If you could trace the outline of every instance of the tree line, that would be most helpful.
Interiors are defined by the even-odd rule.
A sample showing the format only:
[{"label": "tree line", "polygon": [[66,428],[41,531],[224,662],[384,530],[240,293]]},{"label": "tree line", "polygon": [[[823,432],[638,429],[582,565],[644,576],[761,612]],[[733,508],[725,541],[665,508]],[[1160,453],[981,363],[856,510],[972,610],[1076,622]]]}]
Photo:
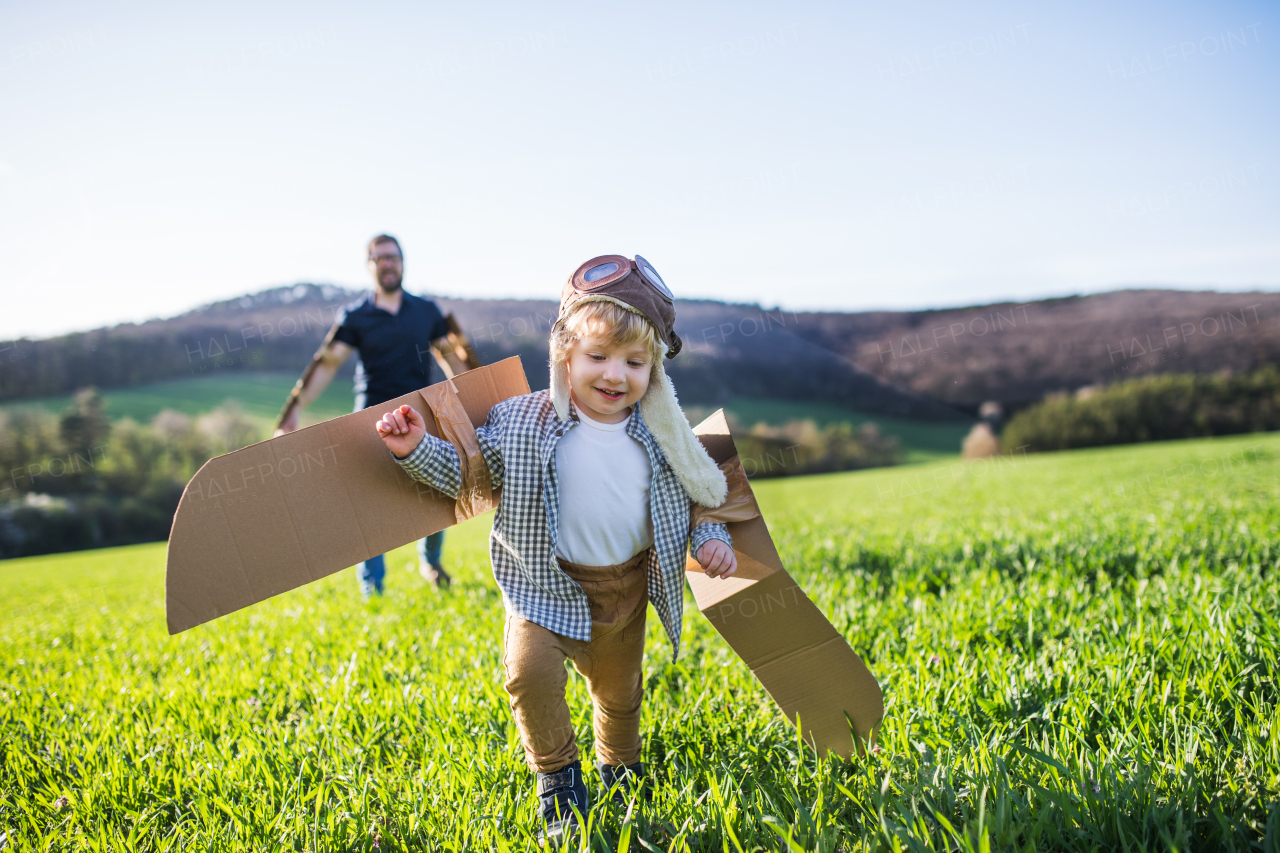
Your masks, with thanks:
[{"label": "tree line", "polygon": [[1280,429],[1280,369],[1270,364],[1252,372],[1239,375],[1165,374],[1133,379],[1072,395],[1054,395],[1017,413],[1007,424],[1000,442],[1007,447],[1026,445],[1032,452],[1236,434]]},{"label": "tree line", "polygon": [[104,329],[38,340],[19,340],[0,343],[0,400],[17,400],[63,395],[84,387],[119,388],[190,376],[197,377],[224,370],[246,370],[300,372],[323,340],[327,327],[264,343],[244,340],[243,330],[230,331],[225,325],[200,325],[187,328],[134,334],[116,329]]},{"label": "tree line", "polygon": [[264,428],[235,408],[227,405],[195,418],[166,409],[145,425],[128,419],[111,424],[97,390],[85,389],[76,394],[70,406],[59,416],[37,409],[0,412],[0,554],[2,558],[165,540],[185,484],[208,459],[265,438]]},{"label": "tree line", "polygon": [[730,418],[730,426],[744,471],[749,479],[755,479],[835,472],[894,465],[900,461],[900,442],[897,437],[885,437],[874,423],[868,423],[856,428],[848,423],[831,424],[821,427],[811,420],[796,420],[776,427],[760,423],[749,429],[743,429]]},{"label": "tree line", "polygon": [[[40,409],[17,409],[0,413],[0,559],[166,540],[184,487],[206,460],[267,438],[267,428],[229,403],[197,418],[166,409],[145,424],[126,419],[111,423],[97,389],[82,389],[59,416]],[[846,470],[895,464],[899,454],[898,439],[882,436],[874,424],[855,429],[847,423],[818,427],[811,421],[795,421],[782,426],[757,425],[748,429],[734,422],[733,429],[745,471],[751,479]]]}]

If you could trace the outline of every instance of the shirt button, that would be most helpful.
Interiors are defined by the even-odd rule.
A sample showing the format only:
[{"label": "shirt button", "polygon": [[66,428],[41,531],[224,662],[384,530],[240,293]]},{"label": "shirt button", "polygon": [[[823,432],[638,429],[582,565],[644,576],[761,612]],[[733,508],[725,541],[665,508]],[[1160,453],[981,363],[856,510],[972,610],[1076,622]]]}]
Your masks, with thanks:
[{"label": "shirt button", "polygon": [[558,436],[562,436],[563,434],[563,430],[561,429],[557,429],[555,434]]}]

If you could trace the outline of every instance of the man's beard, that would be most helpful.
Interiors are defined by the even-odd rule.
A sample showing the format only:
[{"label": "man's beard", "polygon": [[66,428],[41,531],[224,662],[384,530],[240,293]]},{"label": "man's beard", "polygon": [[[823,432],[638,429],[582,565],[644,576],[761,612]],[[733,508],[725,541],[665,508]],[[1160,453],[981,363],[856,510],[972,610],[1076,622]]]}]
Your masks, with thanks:
[{"label": "man's beard", "polygon": [[403,276],[398,276],[389,282],[379,279],[379,285],[381,289],[389,293],[393,293],[401,289]]}]

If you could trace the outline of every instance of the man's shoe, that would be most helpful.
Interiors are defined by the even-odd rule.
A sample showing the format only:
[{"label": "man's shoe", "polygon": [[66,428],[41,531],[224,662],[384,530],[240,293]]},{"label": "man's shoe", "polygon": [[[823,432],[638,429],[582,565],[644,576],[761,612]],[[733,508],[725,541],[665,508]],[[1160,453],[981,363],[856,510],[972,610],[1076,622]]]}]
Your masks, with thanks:
[{"label": "man's shoe", "polygon": [[424,579],[431,583],[438,589],[447,589],[451,582],[451,578],[442,565],[438,564],[434,565],[420,562],[419,567],[419,572]]},{"label": "man's shoe", "polygon": [[581,761],[576,761],[553,773],[537,773],[537,791],[541,804],[541,813],[545,826],[539,833],[539,842],[549,841],[558,842],[570,836],[578,826],[578,815],[586,813],[588,806],[587,789],[581,773]]},{"label": "man's shoe", "polygon": [[645,766],[642,761],[631,765],[620,765],[614,766],[603,763],[597,765],[605,792],[612,790],[612,800],[620,806],[625,806],[636,791],[641,791],[641,802],[649,802],[652,798],[652,788],[645,784],[646,780]]}]

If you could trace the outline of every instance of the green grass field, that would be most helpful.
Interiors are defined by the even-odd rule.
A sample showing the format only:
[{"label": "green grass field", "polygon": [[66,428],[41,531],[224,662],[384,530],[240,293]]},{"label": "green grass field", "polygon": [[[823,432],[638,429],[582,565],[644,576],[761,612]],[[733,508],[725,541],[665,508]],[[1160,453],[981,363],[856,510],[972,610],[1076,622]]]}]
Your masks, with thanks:
[{"label": "green grass field", "polygon": [[[1280,836],[1279,599],[1275,574],[1280,526],[1280,435],[1270,434],[965,463],[956,462],[761,482],[757,494],[786,564],[885,686],[886,714],[875,754],[854,762],[817,759],[702,615],[687,605],[685,645],[674,664],[652,618],[646,662],[645,755],[658,781],[655,801],[631,816],[607,803],[593,805],[587,842],[592,850],[1271,850]],[[445,551],[459,582],[438,595],[407,570],[408,548],[389,559],[389,597],[365,605],[349,571],[172,638],[163,629],[163,544],[0,562],[0,832],[13,850],[524,850],[536,828],[531,788],[500,683],[502,607],[485,558],[486,518],[452,530]],[[582,745],[590,756],[589,705],[579,678],[569,688]]]}]

